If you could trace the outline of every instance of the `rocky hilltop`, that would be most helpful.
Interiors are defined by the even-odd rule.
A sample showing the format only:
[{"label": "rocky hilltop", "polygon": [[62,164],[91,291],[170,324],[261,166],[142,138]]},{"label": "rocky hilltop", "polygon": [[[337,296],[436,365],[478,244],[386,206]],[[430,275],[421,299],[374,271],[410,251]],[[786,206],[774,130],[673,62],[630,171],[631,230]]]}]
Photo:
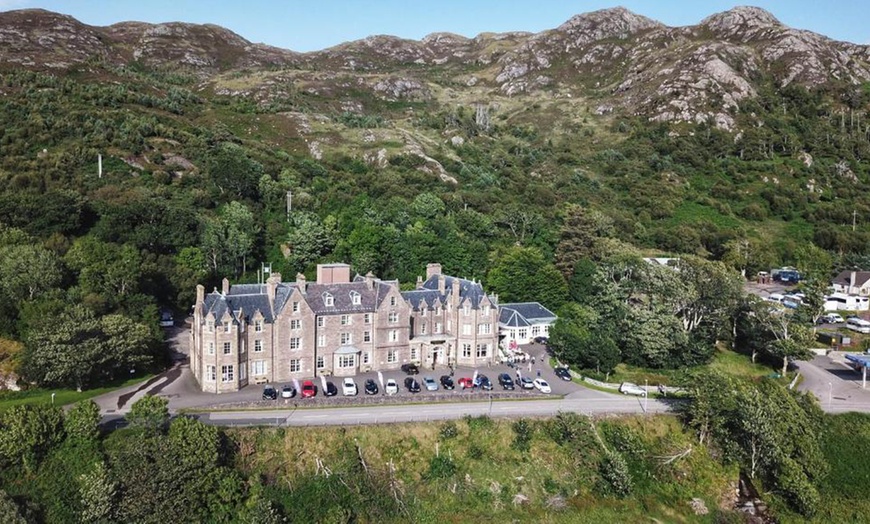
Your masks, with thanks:
[{"label": "rocky hilltop", "polygon": [[619,7],[577,15],[558,27],[538,33],[485,33],[472,38],[440,32],[417,41],[388,36],[374,36],[315,52],[299,53],[253,43],[226,29],[212,25],[121,23],[106,27],[87,26],[70,17],[41,10],[23,10],[0,13],[0,66],[62,71],[85,67],[138,65],[146,68],[183,71],[197,76],[207,88],[219,94],[250,97],[258,104],[272,104],[297,92],[333,100],[333,109],[364,113],[369,98],[385,101],[449,101],[461,92],[471,100],[492,100],[544,96],[557,99],[589,98],[599,114],[622,110],[663,122],[713,122],[722,129],[733,129],[740,102],[755,96],[761,82],[817,86],[830,82],[857,84],[870,81],[870,47],[832,40],[822,35],[785,26],[766,10],[753,7],[738,7],[685,27],[670,27]]}]

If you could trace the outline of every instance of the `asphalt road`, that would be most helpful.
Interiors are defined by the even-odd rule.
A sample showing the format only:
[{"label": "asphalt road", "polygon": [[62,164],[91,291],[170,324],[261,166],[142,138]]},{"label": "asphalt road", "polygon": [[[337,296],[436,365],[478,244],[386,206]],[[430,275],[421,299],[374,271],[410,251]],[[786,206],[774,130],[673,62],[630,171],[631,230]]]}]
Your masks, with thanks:
[{"label": "asphalt road", "polygon": [[803,377],[803,382],[798,386],[799,390],[812,392],[819,399],[821,407],[828,413],[839,413],[852,411],[863,412],[870,412],[870,389],[861,389],[861,374],[848,367],[842,363],[827,356],[817,356],[811,361],[798,361],[797,365]]}]

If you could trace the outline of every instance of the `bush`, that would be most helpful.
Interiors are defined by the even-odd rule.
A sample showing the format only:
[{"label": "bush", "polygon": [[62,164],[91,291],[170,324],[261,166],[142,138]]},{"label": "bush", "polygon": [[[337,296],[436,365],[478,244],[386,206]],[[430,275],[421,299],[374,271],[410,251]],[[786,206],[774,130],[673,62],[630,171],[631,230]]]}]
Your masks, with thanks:
[{"label": "bush", "polygon": [[620,497],[624,497],[630,494],[632,490],[632,481],[627,464],[621,455],[615,452],[607,452],[602,459],[599,465],[599,473],[606,484],[609,491]]},{"label": "bush", "polygon": [[452,439],[458,436],[459,432],[456,423],[453,421],[448,421],[441,425],[439,432],[441,439],[445,440]]},{"label": "bush", "polygon": [[432,457],[429,463],[429,469],[425,477],[430,480],[448,478],[453,476],[457,472],[457,467],[453,461],[449,456],[442,454]]},{"label": "bush", "polygon": [[470,430],[473,431],[486,430],[494,426],[494,421],[490,417],[486,415],[482,415],[475,417],[469,416],[471,415],[466,415],[464,418]]},{"label": "bush", "polygon": [[534,427],[527,419],[520,419],[513,423],[512,426],[515,434],[512,446],[520,452],[527,452],[530,448],[531,441],[534,434]]}]

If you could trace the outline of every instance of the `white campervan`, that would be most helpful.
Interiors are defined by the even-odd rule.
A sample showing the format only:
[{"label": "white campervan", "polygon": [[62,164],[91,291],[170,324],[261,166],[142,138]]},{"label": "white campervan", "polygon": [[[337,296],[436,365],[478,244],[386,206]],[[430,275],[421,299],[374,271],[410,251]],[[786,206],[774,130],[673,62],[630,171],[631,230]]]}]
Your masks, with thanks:
[{"label": "white campervan", "polygon": [[849,317],[846,322],[846,327],[851,330],[856,331],[863,334],[870,334],[870,322],[856,317]]}]

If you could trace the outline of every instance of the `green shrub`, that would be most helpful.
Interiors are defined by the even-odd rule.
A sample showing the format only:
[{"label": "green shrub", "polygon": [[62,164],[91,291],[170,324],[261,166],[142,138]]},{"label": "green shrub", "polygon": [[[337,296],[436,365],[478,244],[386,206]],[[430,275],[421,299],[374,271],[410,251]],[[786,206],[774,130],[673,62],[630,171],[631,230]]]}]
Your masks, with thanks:
[{"label": "green shrub", "polygon": [[430,459],[428,472],[426,474],[426,478],[430,480],[448,478],[453,476],[457,472],[457,467],[451,458],[444,454],[439,454]]},{"label": "green shrub", "polygon": [[606,484],[606,488],[612,493],[620,497],[625,497],[631,493],[633,486],[632,481],[627,464],[621,455],[615,452],[607,452],[603,457],[599,465],[599,473]]},{"label": "green shrub", "polygon": [[512,426],[515,436],[512,444],[515,449],[521,452],[527,452],[530,448],[532,438],[534,434],[534,427],[527,419],[521,419],[514,422]]},{"label": "green shrub", "polygon": [[458,436],[459,432],[457,425],[454,421],[447,421],[440,426],[439,434],[441,439],[445,440],[452,439]]},{"label": "green shrub", "polygon": [[463,418],[471,431],[483,431],[492,428],[495,422],[487,415],[482,415],[475,417],[468,415]]}]

